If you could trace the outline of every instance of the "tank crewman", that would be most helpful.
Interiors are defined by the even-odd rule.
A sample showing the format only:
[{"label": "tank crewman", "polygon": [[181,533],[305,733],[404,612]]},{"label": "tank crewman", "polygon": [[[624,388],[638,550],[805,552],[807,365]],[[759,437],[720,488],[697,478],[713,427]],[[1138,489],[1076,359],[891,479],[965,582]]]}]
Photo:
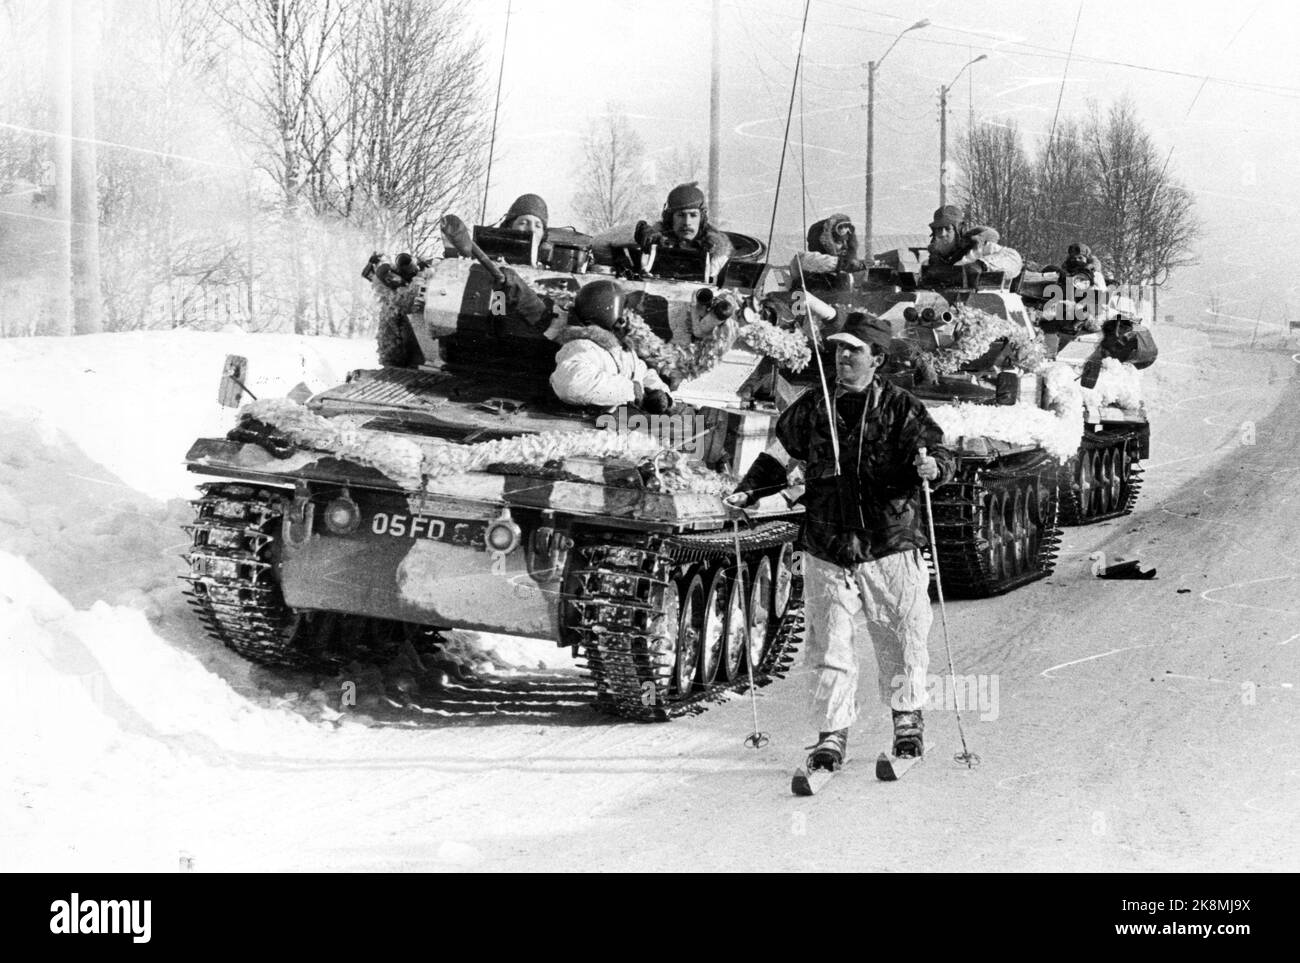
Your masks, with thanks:
[{"label": "tank crewman", "polygon": [[658,222],[640,222],[636,227],[634,239],[644,252],[658,246],[685,251],[707,252],[712,260],[711,266],[716,277],[732,253],[731,244],[725,233],[715,228],[709,221],[705,196],[696,181],[676,186],[670,191]]},{"label": "tank crewman", "polygon": [[607,278],[585,284],[576,296],[567,326],[559,331],[558,338],[562,345],[556,357],[556,367],[550,378],[551,387],[562,401],[576,405],[609,406],[632,403],[653,414],[666,413],[674,404],[666,384],[626,343],[625,294],[618,283]]},{"label": "tank crewman", "polygon": [[810,768],[838,769],[844,758],[849,728],[858,715],[860,621],[866,621],[866,634],[876,651],[879,696],[893,711],[895,755],[918,756],[923,752],[923,709],[927,693],[928,637],[932,616],[927,590],[930,575],[920,552],[927,544],[918,502],[922,478],[940,486],[953,478],[956,462],[943,444],[943,432],[916,397],[879,376],[893,333],[888,321],[854,311],[842,331],[827,338],[837,347],[833,418],[822,390],[807,390],[779,416],[772,444],[754,463],[726,503],[737,509],[786,487],[791,461],[804,461],[804,594],[807,611],[807,664],[811,715],[820,735],[809,761]]},{"label": "tank crewman", "polygon": [[968,248],[967,252],[956,264],[965,269],[969,275],[978,275],[987,272],[1001,271],[1005,279],[1010,280],[1019,276],[1023,269],[1023,261],[1019,252],[1012,248],[1000,244],[1000,235],[996,229],[986,226],[976,226],[966,231],[963,237]]},{"label": "tank crewman", "polygon": [[1060,296],[1059,302],[1053,301],[1044,309],[1044,319],[1055,326],[1063,334],[1098,331],[1106,317],[1107,285],[1101,261],[1093,255],[1089,247],[1082,243],[1074,243],[1068,246],[1067,256],[1057,274]]},{"label": "tank crewman", "polygon": [[[507,312],[526,321],[537,333],[553,338],[563,323],[555,309],[552,299],[539,295],[510,267],[500,265],[496,268],[502,279],[494,284],[494,288],[504,292]],[[441,228],[446,257],[474,257],[474,247],[469,230],[459,218],[444,218]],[[545,202],[536,195],[523,195],[512,205],[513,219],[509,212],[503,220],[508,225],[536,221],[545,232]],[[454,220],[454,227],[448,223]],[[528,229],[533,229],[530,222]]]},{"label": "tank crewman", "polygon": [[1101,261],[1093,255],[1089,246],[1080,242],[1069,245],[1067,255],[1062,267],[1063,272],[1066,276],[1075,275],[1084,275],[1088,277],[1094,290],[1101,291],[1107,291],[1104,269]]},{"label": "tank crewman", "polygon": [[859,245],[856,231],[848,215],[837,213],[815,223],[808,229],[807,240],[807,251],[835,257],[837,262],[836,268],[840,272],[848,273],[865,270],[866,265],[859,255]]},{"label": "tank crewman", "polygon": [[847,274],[864,270],[867,264],[860,258],[856,232],[848,215],[837,213],[815,223],[808,229],[806,251],[798,253],[791,265],[791,284],[798,288],[800,276],[805,282],[803,286],[815,290],[837,290],[849,285]]},{"label": "tank crewman", "polygon": [[538,194],[526,193],[516,199],[502,220],[502,225],[507,229],[530,232],[537,238],[539,243],[545,239],[549,220],[547,203]]},{"label": "tank crewman", "polygon": [[951,280],[957,273],[957,263],[969,252],[969,246],[963,239],[965,226],[963,212],[957,206],[947,205],[936,210],[929,226],[931,234],[927,249],[928,257],[922,269],[922,276],[927,282],[938,283]]}]

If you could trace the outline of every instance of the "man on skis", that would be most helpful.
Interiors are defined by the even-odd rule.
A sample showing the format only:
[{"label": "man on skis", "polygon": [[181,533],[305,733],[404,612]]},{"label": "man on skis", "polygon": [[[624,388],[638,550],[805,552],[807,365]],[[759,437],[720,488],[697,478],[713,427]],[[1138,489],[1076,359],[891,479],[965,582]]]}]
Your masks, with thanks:
[{"label": "man on skis", "polygon": [[[836,345],[836,385],[810,388],[782,413],[775,430],[775,441],[761,454],[726,502],[736,508],[787,487],[787,467],[794,461],[804,462],[804,587],[807,629],[805,663],[815,671],[810,679],[811,713],[819,738],[808,760],[808,770],[837,770],[844,761],[849,730],[858,715],[859,644],[869,638],[876,653],[880,699],[893,710],[893,753],[901,758],[918,757],[924,752],[922,710],[926,697],[927,643],[932,617],[928,595],[929,573],[920,551],[927,545],[918,503],[922,478],[938,486],[953,478],[954,457],[942,444],[943,433],[916,397],[878,376],[891,339],[890,323],[863,313],[853,313],[841,332],[826,339]],[[893,692],[894,678],[904,678],[903,690]],[[866,619],[865,639],[855,622]],[[828,395],[834,414],[828,418]]]}]

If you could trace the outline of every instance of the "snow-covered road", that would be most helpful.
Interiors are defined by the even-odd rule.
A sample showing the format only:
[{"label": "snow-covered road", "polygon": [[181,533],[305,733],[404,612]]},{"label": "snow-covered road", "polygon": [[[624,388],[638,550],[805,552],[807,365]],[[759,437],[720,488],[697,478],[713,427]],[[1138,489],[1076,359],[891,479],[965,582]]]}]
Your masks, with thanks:
[{"label": "snow-covered road", "polygon": [[[1160,362],[1145,375],[1153,428],[1152,462],[1135,516],[1067,532],[1056,575],[1002,598],[948,606],[957,672],[982,676],[992,704],[963,714],[968,739],[983,765],[969,772],[949,762],[959,744],[952,712],[927,713],[930,758],[899,784],[877,784],[867,763],[886,742],[886,711],[868,708],[851,736],[851,766],[816,800],[791,798],[787,779],[812,735],[803,717],[802,680],[794,677],[762,690],[758,709],[772,744],[757,752],[742,746],[751,724],[748,700],[738,698],[696,717],[656,727],[613,722],[588,711],[565,655],[542,643],[497,642],[496,665],[550,666],[532,678],[550,683],[534,698],[511,693],[512,715],[484,710],[457,716],[396,710],[374,700],[342,713],[325,680],[255,670],[208,639],[182,601],[180,575],[193,482],[179,464],[191,438],[224,432],[231,415],[215,405],[216,378],[225,352],[249,355],[255,392],[282,393],[301,380],[317,390],[372,361],[372,345],[274,336],[173,332],[0,342],[0,670],[9,692],[0,705],[0,869],[75,870],[217,870],[780,869],[1216,869],[1300,869],[1300,548],[1300,368],[1286,351],[1248,350],[1220,335],[1162,327]],[[1101,582],[1090,575],[1095,553],[1137,555],[1160,572],[1154,582]],[[936,619],[932,665],[944,663]],[[501,670],[491,678],[518,687],[520,676]]]}]

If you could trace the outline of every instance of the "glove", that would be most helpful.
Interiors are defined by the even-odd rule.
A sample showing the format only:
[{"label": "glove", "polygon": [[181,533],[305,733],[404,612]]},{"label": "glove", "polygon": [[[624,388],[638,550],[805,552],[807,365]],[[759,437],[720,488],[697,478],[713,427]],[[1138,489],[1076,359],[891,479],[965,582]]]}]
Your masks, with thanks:
[{"label": "glove", "polygon": [[643,390],[643,396],[639,402],[640,407],[649,414],[662,414],[672,410],[673,400],[669,393],[659,389],[649,388]]},{"label": "glove", "polygon": [[634,236],[635,243],[644,251],[648,251],[652,247],[662,243],[663,233],[650,223],[642,220],[637,225]]},{"label": "glove", "polygon": [[749,493],[745,492],[736,492],[723,498],[722,501],[727,507],[735,509],[745,509],[751,502],[751,497]]},{"label": "glove", "polygon": [[369,258],[361,273],[362,278],[370,282],[374,276],[377,265],[382,261],[382,255],[376,251]]},{"label": "glove", "polygon": [[844,567],[849,567],[867,561],[870,557],[858,534],[850,532],[834,537],[829,544],[830,551],[836,563]]},{"label": "glove", "polygon": [[540,333],[545,331],[549,325],[552,314],[552,306],[539,295],[510,267],[502,267],[503,280],[494,285],[494,289],[504,291],[507,312],[522,318],[532,327]]},{"label": "glove", "polygon": [[398,273],[388,263],[380,263],[375,271],[375,276],[380,283],[393,290],[399,289],[405,285],[405,283]]},{"label": "glove", "polygon": [[398,254],[395,264],[395,268],[404,283],[408,283],[416,277],[420,270],[417,266],[415,260],[409,252],[403,252]]}]

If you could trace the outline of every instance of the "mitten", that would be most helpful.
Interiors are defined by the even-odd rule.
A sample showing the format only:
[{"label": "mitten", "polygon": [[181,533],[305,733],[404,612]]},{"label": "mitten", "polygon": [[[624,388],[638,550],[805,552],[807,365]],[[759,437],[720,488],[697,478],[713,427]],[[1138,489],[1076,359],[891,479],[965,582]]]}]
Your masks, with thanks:
[{"label": "mitten", "polygon": [[647,388],[640,402],[640,407],[649,414],[660,414],[668,412],[674,403],[668,392],[659,389]]}]

